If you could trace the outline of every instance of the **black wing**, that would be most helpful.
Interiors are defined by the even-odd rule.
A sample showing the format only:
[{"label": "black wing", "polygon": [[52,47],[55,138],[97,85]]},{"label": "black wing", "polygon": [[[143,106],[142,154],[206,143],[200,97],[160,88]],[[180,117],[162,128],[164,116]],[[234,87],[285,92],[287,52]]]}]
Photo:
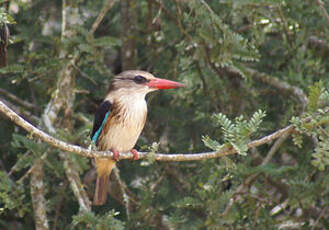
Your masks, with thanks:
[{"label": "black wing", "polygon": [[106,121],[109,115],[112,105],[109,101],[105,100],[99,106],[95,114],[94,120],[92,133],[91,134],[91,138],[95,143],[96,145],[97,141],[97,140]]}]

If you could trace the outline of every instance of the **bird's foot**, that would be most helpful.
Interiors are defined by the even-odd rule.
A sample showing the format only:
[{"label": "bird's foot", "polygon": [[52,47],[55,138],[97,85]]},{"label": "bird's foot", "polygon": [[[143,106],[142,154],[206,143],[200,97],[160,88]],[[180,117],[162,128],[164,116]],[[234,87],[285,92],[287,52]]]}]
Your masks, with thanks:
[{"label": "bird's foot", "polygon": [[139,156],[138,151],[135,149],[131,149],[130,151],[133,155],[132,161],[133,160],[138,160]]},{"label": "bird's foot", "polygon": [[114,157],[112,157],[114,161],[119,161],[119,154],[120,156],[119,151],[115,150],[112,150],[113,156]]}]

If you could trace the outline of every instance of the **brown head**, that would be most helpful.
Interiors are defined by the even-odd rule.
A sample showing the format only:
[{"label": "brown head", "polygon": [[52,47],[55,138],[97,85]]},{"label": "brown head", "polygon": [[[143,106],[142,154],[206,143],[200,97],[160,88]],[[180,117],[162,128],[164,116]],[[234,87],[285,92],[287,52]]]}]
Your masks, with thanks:
[{"label": "brown head", "polygon": [[130,71],[125,71],[119,74],[115,77],[111,83],[109,88],[108,93],[119,90],[126,94],[141,94],[145,96],[148,93],[160,89],[170,89],[175,88],[184,87],[184,84],[164,79],[154,77],[151,73],[145,71],[135,70],[128,70]]}]

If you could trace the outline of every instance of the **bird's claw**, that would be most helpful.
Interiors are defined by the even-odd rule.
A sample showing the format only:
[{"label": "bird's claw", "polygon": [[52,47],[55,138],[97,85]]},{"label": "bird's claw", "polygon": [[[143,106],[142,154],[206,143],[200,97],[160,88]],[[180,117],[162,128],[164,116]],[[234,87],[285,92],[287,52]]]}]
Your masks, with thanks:
[{"label": "bird's claw", "polygon": [[133,156],[132,160],[138,160],[139,159],[139,155],[137,150],[136,149],[132,149],[130,152],[134,155]]},{"label": "bird's claw", "polygon": [[113,157],[112,157],[114,161],[119,161],[119,155],[120,155],[118,151],[115,150],[111,152],[113,152]]}]

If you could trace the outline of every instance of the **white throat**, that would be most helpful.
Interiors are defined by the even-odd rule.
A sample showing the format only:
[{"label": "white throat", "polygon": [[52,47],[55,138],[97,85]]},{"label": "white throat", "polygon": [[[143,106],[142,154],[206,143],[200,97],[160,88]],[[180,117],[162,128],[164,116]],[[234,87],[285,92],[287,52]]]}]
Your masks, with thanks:
[{"label": "white throat", "polygon": [[145,91],[137,92],[127,92],[127,90],[121,89],[120,89],[113,92],[112,92],[105,98],[108,100],[112,103],[118,103],[120,107],[124,110],[124,114],[126,114],[126,118],[131,119],[138,121],[141,119],[144,119],[145,114],[147,111],[147,105],[145,99],[146,93]]}]

